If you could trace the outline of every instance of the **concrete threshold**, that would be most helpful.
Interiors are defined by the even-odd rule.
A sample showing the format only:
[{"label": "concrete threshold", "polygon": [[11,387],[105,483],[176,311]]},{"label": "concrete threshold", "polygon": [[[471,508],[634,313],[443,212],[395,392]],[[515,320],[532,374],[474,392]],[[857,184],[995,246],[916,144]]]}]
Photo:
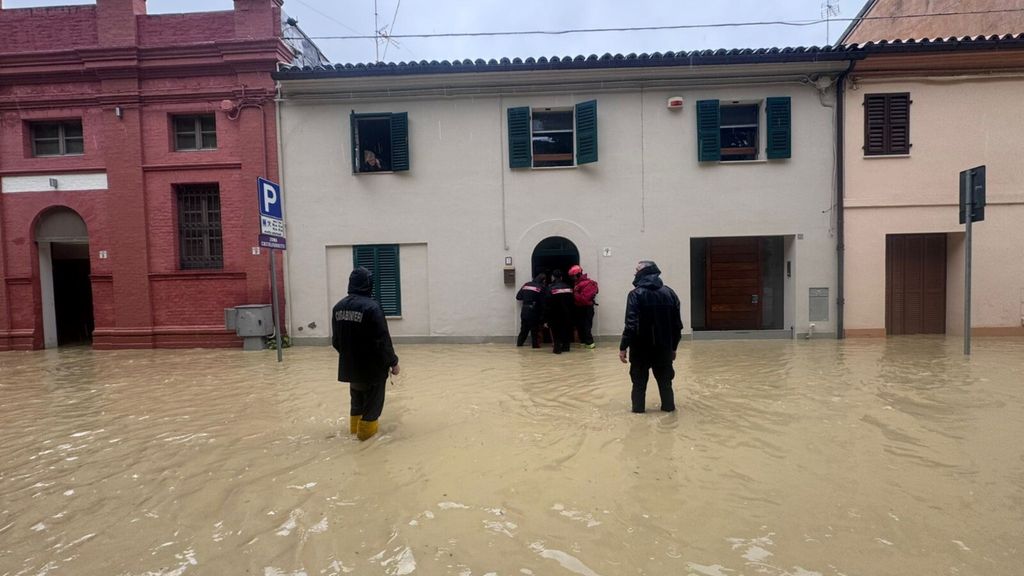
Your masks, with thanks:
[{"label": "concrete threshold", "polygon": [[694,341],[715,340],[757,340],[780,339],[793,339],[793,334],[791,330],[731,330],[727,331],[693,331],[692,338]]}]

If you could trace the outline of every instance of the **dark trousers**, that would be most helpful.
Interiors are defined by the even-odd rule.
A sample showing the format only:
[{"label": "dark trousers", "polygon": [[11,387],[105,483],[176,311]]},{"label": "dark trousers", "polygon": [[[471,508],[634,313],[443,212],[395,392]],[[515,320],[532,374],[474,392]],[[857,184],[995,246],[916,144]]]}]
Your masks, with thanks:
[{"label": "dark trousers", "polygon": [[593,306],[579,306],[575,308],[575,314],[576,328],[580,342],[587,345],[595,343],[592,333],[593,320],[595,312]]},{"label": "dark trousers", "polygon": [[386,374],[383,380],[370,385],[360,384],[350,384],[350,394],[351,402],[350,415],[355,416],[362,416],[362,420],[367,421],[376,421],[380,417],[384,405],[386,386]]},{"label": "dark trousers", "polygon": [[553,352],[558,353],[571,350],[570,343],[572,339],[572,332],[573,328],[570,319],[567,318],[553,322],[549,322],[553,343]]},{"label": "dark trousers", "polygon": [[539,348],[542,337],[541,331],[542,323],[539,314],[521,314],[521,329],[517,338],[517,346],[523,346],[529,334],[531,337],[531,344],[533,348]]},{"label": "dark trousers", "polygon": [[645,411],[645,403],[646,391],[650,372],[653,371],[658,387],[661,400],[661,410],[668,412],[675,411],[674,396],[672,381],[674,377],[674,370],[671,363],[665,365],[651,366],[646,364],[630,363],[630,375],[632,382],[632,411],[638,413]]}]

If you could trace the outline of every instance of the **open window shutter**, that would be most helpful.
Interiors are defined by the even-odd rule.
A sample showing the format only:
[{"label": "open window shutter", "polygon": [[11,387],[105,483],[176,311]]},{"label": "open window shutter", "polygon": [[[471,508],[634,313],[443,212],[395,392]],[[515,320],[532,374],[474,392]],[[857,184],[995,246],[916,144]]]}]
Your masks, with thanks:
[{"label": "open window shutter", "polygon": [[702,100],[697,102],[697,126],[698,148],[698,160],[702,162],[713,161],[719,161],[721,157],[721,146],[720,113],[719,100]]},{"label": "open window shutter", "polygon": [[354,267],[364,267],[372,272],[375,268],[375,251],[373,246],[353,246],[353,263]]},{"label": "open window shutter", "polygon": [[888,148],[886,154],[909,154],[911,145],[909,138],[909,109],[911,104],[909,94],[887,94],[887,108]]},{"label": "open window shutter", "polygon": [[392,171],[409,171],[408,121],[408,116],[406,112],[391,114],[391,167]]},{"label": "open window shutter", "polygon": [[864,107],[865,128],[864,145],[864,155],[882,155],[887,153],[886,146],[886,95],[882,94],[865,94]]},{"label": "open window shutter", "polygon": [[766,155],[768,159],[783,159],[791,157],[791,97],[768,97],[766,101],[767,143]]},{"label": "open window shutter", "polygon": [[508,108],[509,168],[528,168],[532,166],[531,132],[530,125],[530,107],[525,107]]},{"label": "open window shutter", "polygon": [[576,165],[598,162],[597,105],[596,99],[576,104]]},{"label": "open window shutter", "polygon": [[352,169],[353,173],[358,173],[359,159],[360,152],[358,142],[358,132],[357,119],[354,111],[350,113],[350,131],[351,141],[352,163]]},{"label": "open window shutter", "polygon": [[375,297],[380,304],[386,316],[401,316],[400,272],[399,267],[399,245],[394,245],[377,246],[377,270],[375,270],[375,285],[377,289]]}]

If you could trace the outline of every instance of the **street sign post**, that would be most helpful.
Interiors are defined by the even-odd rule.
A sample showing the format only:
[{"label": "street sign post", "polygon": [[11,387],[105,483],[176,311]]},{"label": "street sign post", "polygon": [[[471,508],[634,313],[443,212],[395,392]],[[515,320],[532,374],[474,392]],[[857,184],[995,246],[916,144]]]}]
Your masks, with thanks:
[{"label": "street sign post", "polygon": [[986,202],[986,196],[985,183],[986,169],[984,165],[960,172],[960,223],[966,225],[965,236],[965,293],[964,316],[964,355],[971,355],[971,286],[972,262],[972,222],[984,220],[984,210]]},{"label": "street sign post", "polygon": [[282,206],[283,202],[280,186],[260,176],[257,180],[260,220],[259,246],[269,248],[272,298],[272,308],[274,320],[275,338],[278,363],[283,359],[276,266],[275,250],[286,250],[286,240]]}]

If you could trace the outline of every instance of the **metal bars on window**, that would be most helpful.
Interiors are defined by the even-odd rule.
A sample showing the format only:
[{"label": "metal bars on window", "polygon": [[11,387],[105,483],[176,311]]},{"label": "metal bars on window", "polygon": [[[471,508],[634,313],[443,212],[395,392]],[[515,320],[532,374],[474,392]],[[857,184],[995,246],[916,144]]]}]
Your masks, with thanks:
[{"label": "metal bars on window", "polygon": [[178,224],[180,244],[180,260],[182,269],[223,269],[223,239],[221,225],[221,214],[218,184],[201,184],[199,185],[182,185],[177,187],[178,213]]}]

